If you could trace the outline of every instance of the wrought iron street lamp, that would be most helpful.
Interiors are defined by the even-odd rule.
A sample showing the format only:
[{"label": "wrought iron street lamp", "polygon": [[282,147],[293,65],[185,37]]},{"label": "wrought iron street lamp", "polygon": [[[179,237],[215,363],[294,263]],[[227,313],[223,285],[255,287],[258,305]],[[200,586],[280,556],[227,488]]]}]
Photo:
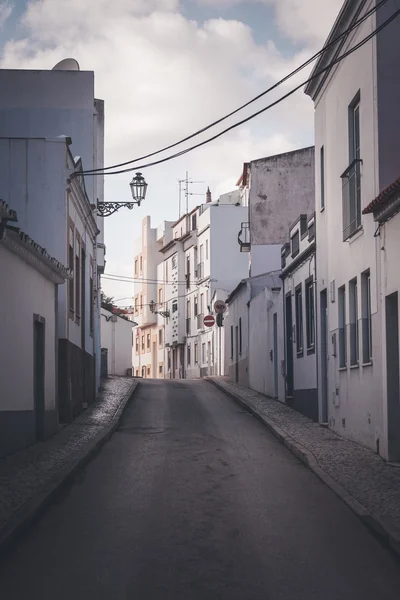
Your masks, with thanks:
[{"label": "wrought iron street lamp", "polygon": [[106,217],[111,215],[117,211],[122,207],[125,207],[132,210],[135,205],[140,206],[141,202],[145,199],[148,185],[141,173],[136,173],[136,175],[131,181],[130,185],[133,201],[125,202],[118,201],[112,202],[97,202],[97,206],[98,216]]}]

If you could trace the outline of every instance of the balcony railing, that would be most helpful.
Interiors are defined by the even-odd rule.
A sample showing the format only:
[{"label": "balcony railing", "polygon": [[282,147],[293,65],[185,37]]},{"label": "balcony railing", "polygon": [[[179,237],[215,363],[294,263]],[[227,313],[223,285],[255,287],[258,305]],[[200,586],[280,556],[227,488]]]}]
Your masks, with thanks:
[{"label": "balcony railing", "polygon": [[197,326],[198,330],[200,330],[204,329],[204,314],[198,314],[197,317]]},{"label": "balcony railing", "polygon": [[200,280],[204,279],[204,263],[199,263],[197,267],[197,279]]},{"label": "balcony railing", "polygon": [[248,222],[242,222],[241,225],[241,229],[238,234],[238,241],[240,248],[240,252],[246,252],[246,253],[250,252],[251,247],[250,238],[250,223]]},{"label": "balcony railing", "polygon": [[359,159],[355,159],[341,176],[342,182],[342,199],[343,221],[343,241],[347,240],[357,231],[361,228],[361,165],[362,161]]}]

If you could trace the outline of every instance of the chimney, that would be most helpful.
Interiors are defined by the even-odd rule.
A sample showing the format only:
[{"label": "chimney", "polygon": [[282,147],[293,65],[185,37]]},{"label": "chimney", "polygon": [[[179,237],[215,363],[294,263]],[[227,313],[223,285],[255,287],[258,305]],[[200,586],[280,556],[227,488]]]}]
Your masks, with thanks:
[{"label": "chimney", "polygon": [[207,203],[211,203],[212,202],[212,198],[210,189],[208,186],[206,194],[206,201]]}]

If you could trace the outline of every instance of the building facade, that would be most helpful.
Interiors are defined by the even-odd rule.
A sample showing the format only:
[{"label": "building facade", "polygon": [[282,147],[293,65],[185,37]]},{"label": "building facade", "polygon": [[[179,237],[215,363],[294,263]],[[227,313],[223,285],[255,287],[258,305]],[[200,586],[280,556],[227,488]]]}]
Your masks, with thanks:
[{"label": "building facade", "polygon": [[[89,71],[43,70],[7,70],[0,70],[0,138],[20,138],[23,146],[23,139],[56,139],[60,137],[69,138],[72,157],[80,157],[85,170],[98,169],[104,166],[104,102],[94,97],[94,73]],[[93,300],[95,325],[93,330],[96,394],[100,384],[100,277],[105,265],[105,253],[103,219],[93,211],[93,215],[98,231],[93,276],[95,287]],[[43,246],[50,249],[46,237],[41,241],[34,231],[46,230],[48,236],[57,235],[51,219],[46,219],[47,213],[36,212],[33,232],[26,228],[24,230]],[[90,205],[96,206],[97,201],[104,202],[104,176],[85,177],[86,191]],[[49,181],[59,171],[54,171],[54,162],[48,153],[44,164],[39,156],[32,157],[31,172],[33,179],[29,183],[31,193],[35,193],[32,182],[37,180],[35,172],[45,173]],[[11,187],[11,180],[0,179],[4,186]],[[57,192],[65,194],[66,180],[62,191]],[[25,215],[20,210],[20,220]],[[0,158],[0,164],[3,164],[3,154]]]},{"label": "building facade", "polygon": [[315,298],[316,272],[315,216],[301,215],[289,230],[289,242],[282,247],[282,299],[284,313],[283,332],[285,353],[284,357],[285,391],[285,400],[287,404],[315,421],[319,420],[317,380],[316,343],[316,302]]},{"label": "building facade", "polygon": [[34,443],[45,439],[57,432],[59,423],[57,402],[58,306],[58,286],[65,287],[64,281],[70,277],[67,269],[14,225],[17,215],[8,209],[4,203],[0,201],[0,280],[8,283],[2,287],[1,305],[5,316],[0,325],[0,338],[2,342],[2,358],[0,362],[0,375],[2,390],[0,397],[0,456],[4,456]]},{"label": "building facade", "polygon": [[107,352],[107,367],[106,374],[109,376],[132,376],[132,348],[134,344],[134,329],[131,321],[127,318],[110,311],[102,307],[101,314],[101,344],[102,350]]},{"label": "building facade", "polygon": [[[373,220],[365,211],[398,177],[398,155],[400,83],[398,78],[393,76],[400,58],[400,42],[397,26],[394,22],[334,67],[318,74],[334,57],[354,47],[369,35],[394,12],[389,2],[321,56],[314,69],[315,76],[305,89],[315,104],[316,180],[317,290],[318,342],[319,350],[318,389],[321,415],[335,431],[374,450],[383,457],[398,460],[400,455],[398,304],[399,279],[396,267],[398,242],[398,221]],[[331,42],[377,3],[373,0],[346,0],[327,41]]]}]

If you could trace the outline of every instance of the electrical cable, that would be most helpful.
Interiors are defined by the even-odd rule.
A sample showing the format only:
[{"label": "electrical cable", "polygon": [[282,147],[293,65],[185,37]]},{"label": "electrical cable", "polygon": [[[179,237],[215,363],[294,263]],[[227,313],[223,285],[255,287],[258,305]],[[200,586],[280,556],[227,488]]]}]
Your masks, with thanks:
[{"label": "electrical cable", "polygon": [[[381,7],[389,0],[382,0],[363,15],[359,20],[354,23],[337,37],[293,71],[272,86],[238,108],[219,119],[177,142],[151,153],[135,159],[107,167],[96,169],[81,171],[75,174],[81,174],[94,175],[97,173],[106,175],[109,174],[116,174],[145,168],[154,164],[160,164],[157,162],[143,166],[136,167],[116,173],[110,173],[104,172],[112,169],[116,169],[151,157],[164,152],[194,138],[231,117],[272,91],[290,79],[335,45],[355,29]],[[181,154],[176,154],[170,158],[175,158]],[[240,126],[241,122],[235,126]],[[255,113],[256,116],[261,113]],[[327,68],[334,65],[334,63]],[[285,95],[282,100],[286,98]],[[296,88],[295,91],[300,88]]]}]

